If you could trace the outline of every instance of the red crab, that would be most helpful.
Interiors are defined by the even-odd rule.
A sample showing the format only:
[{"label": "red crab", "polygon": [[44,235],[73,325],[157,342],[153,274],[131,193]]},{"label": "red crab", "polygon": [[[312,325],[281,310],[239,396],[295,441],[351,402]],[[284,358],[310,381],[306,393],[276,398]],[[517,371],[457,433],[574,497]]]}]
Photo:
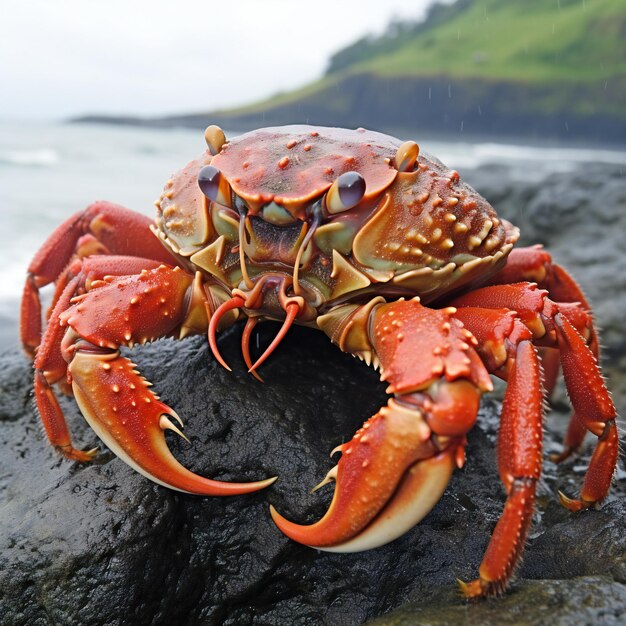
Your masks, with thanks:
[{"label": "red crab", "polygon": [[[294,126],[256,130],[227,142],[221,129],[209,126],[205,134],[208,150],[169,180],[157,204],[156,223],[114,204],[99,202],[72,216],[52,233],[29,266],[22,307],[21,335],[26,350],[34,356],[36,401],[49,440],[68,460],[89,461],[95,453],[74,448],[52,385],[68,382],[85,418],[108,447],[130,465],[161,485],[195,494],[224,495],[252,492],[273,483],[274,478],[250,483],[223,483],[198,476],[179,465],[165,445],[164,428],[181,433],[182,421],[170,407],[162,403],[119,348],[163,337],[206,333],[215,356],[225,365],[215,343],[216,332],[245,315],[241,350],[253,375],[293,322],[321,329],[342,349],[379,369],[392,397],[348,442],[338,447],[342,457],[322,482],[337,481],[332,504],[321,520],[309,526],[298,525],[271,511],[277,526],[293,540],[327,551],[357,551],[379,546],[400,536],[426,515],[441,496],[455,467],[463,467],[466,435],[475,422],[481,395],[492,388],[490,373],[507,381],[498,445],[498,469],[508,497],[475,581],[460,584],[466,597],[486,596],[503,590],[521,554],[533,513],[536,484],[541,472],[543,397],[553,387],[560,363],[574,411],[561,460],[577,448],[588,430],[598,441],[578,500],[559,495],[566,508],[577,512],[605,499],[616,464],[618,444],[614,407],[598,369],[598,343],[587,301],[574,280],[539,247],[513,249],[519,230],[497,215],[485,200],[436,159],[420,153],[417,144],[370,131]],[[249,337],[256,323],[262,319],[284,320],[276,339],[254,364],[250,358]],[[39,289],[55,281],[56,289],[45,332],[41,335]]]}]

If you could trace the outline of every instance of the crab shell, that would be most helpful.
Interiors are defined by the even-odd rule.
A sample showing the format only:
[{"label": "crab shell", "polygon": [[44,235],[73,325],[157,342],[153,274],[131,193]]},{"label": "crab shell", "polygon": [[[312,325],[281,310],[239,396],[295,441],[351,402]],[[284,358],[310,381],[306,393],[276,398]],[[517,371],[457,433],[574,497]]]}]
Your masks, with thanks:
[{"label": "crab shell", "polygon": [[[310,221],[310,207],[325,195],[339,175],[356,170],[365,180],[365,194],[355,206],[337,214],[327,214],[301,256],[300,280],[318,313],[345,300],[360,300],[371,294],[396,297],[406,294],[417,295],[429,302],[447,292],[482,280],[501,267],[519,234],[517,229],[497,216],[493,208],[452,170],[422,152],[408,172],[405,164],[396,163],[404,154],[401,140],[364,129],[353,130],[304,126],[287,126],[257,130],[240,136],[223,145],[214,157],[209,149],[169,180],[157,204],[156,234],[191,269],[213,277],[229,291],[241,285],[242,275],[238,245],[243,245],[251,280],[269,272],[291,274],[298,251]],[[244,242],[239,242],[239,214],[232,207],[207,200],[198,186],[198,172],[209,163],[220,170],[234,196],[247,207]]]}]

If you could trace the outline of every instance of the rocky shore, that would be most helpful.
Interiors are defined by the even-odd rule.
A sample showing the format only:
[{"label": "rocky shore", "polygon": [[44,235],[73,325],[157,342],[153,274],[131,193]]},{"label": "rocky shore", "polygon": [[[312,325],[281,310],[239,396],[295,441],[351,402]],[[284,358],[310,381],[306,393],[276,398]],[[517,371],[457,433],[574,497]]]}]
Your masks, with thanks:
[{"label": "rocky shore", "polygon": [[[290,542],[276,530],[267,512],[270,502],[286,515],[308,522],[317,518],[327,505],[331,487],[311,495],[309,491],[332,466],[327,453],[347,438],[387,397],[376,373],[330,345],[320,333],[295,328],[263,370],[264,386],[248,377],[239,354],[239,327],[224,334],[219,348],[235,369],[230,374],[217,365],[203,339],[165,340],[133,351],[133,357],[161,395],[183,417],[192,444],[167,436],[174,455],[196,472],[226,480],[249,480],[278,474],[279,481],[262,493],[234,498],[199,498],[169,491],[147,481],[105,450],[92,465],[77,465],[60,460],[46,443],[32,404],[30,363],[14,348],[0,355],[0,624],[9,626],[56,624],[277,624],[311,625],[492,623],[535,625],[622,624],[626,619],[626,482],[620,469],[609,499],[599,509],[572,516],[555,501],[556,489],[575,495],[591,452],[590,440],[581,457],[558,467],[546,459],[535,520],[519,575],[504,598],[468,605],[457,595],[454,578],[473,579],[505,498],[494,463],[499,401],[485,399],[477,427],[470,433],[467,466],[455,473],[446,494],[421,524],[392,544],[370,552],[345,555],[318,552]],[[626,403],[626,276],[626,172],[618,167],[588,166],[529,185],[504,168],[490,167],[462,174],[507,217],[522,228],[525,243],[543,243],[578,278],[592,302],[602,334],[604,371],[621,413]],[[546,422],[545,454],[558,450],[568,411],[564,390],[559,388]],[[62,398],[77,444],[86,448],[99,444],[69,398]],[[260,345],[268,343],[276,328],[261,325]]]}]

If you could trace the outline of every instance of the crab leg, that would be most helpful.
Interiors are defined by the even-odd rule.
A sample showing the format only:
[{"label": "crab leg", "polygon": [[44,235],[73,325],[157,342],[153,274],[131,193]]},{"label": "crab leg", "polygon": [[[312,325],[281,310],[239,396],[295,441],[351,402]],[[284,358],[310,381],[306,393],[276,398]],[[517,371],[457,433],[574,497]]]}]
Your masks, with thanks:
[{"label": "crab leg", "polygon": [[423,518],[442,495],[455,465],[461,466],[464,461],[465,435],[475,422],[481,393],[491,388],[489,376],[470,344],[474,339],[452,316],[454,309],[436,311],[423,307],[417,299],[385,304],[378,299],[360,307],[349,305],[339,307],[317,322],[343,350],[380,363],[382,378],[390,383],[388,391],[395,396],[357,432],[352,441],[339,447],[342,455],[337,466],[331,470],[325,481],[336,479],[335,492],[329,509],[321,520],[309,527],[288,521],[271,508],[274,521],[287,536],[301,543],[326,550],[342,552],[374,548],[397,538]]},{"label": "crab leg", "polygon": [[524,281],[536,282],[539,286],[548,290],[553,300],[561,302],[579,302],[586,311],[590,312],[591,308],[581,288],[570,274],[562,267],[552,261],[552,256],[539,245],[529,247],[514,248],[507,258],[507,264],[489,280],[489,284],[494,285],[512,284]]},{"label": "crab leg", "polygon": [[[574,324],[578,331],[587,335],[587,342],[595,358],[599,361],[599,349],[598,334],[594,327],[591,315],[591,308],[581,288],[570,274],[561,266],[553,262],[550,254],[538,245],[530,247],[513,249],[507,259],[507,265],[491,278],[490,283],[496,285],[503,285],[525,281],[532,281],[537,283],[539,287],[547,289],[551,299],[557,301],[561,310],[567,309],[567,316],[571,318],[575,311],[571,303],[578,303],[578,309],[587,315],[584,331],[580,325]],[[564,448],[561,454],[552,456],[554,461],[561,462],[579,449],[587,431],[582,420],[573,412],[564,442]],[[558,374],[558,363],[555,350],[547,350],[542,355],[544,369],[546,396],[550,396]]]},{"label": "crab leg", "polygon": [[[588,326],[582,328],[571,308],[553,302],[546,297],[546,292],[531,283],[520,283],[513,285],[499,285],[476,290],[456,299],[453,304],[460,307],[477,306],[498,308],[503,307],[516,311],[533,334],[535,343],[559,349],[564,378],[577,420],[599,438],[583,483],[580,498],[575,501],[560,494],[562,504],[572,511],[588,508],[606,497],[617,462],[618,444],[615,408],[602,378],[596,357],[581,335]],[[581,429],[576,425],[572,430],[572,437],[576,439]]]},{"label": "crab leg", "polygon": [[22,343],[26,352],[33,357],[41,338],[41,307],[39,295],[39,288],[56,281],[61,275],[73,256],[83,257],[94,254],[108,254],[137,256],[150,258],[165,263],[176,264],[175,260],[163,247],[150,231],[149,227],[152,222],[149,218],[114,204],[101,201],[91,205],[84,210],[74,214],[54,230],[38,251],[29,266],[23,293],[20,330]]},{"label": "crab leg", "polygon": [[[579,303],[582,308],[588,315],[588,320],[585,329],[589,335],[587,342],[592,353],[596,360],[599,361],[599,342],[597,330],[593,324],[591,308],[581,288],[570,274],[563,268],[557,264],[552,263],[550,258],[545,251],[539,250],[549,257],[546,262],[547,272],[547,277],[538,285],[547,289],[552,299],[559,302],[559,308],[563,311],[566,306],[562,303]],[[552,457],[554,461],[561,462],[577,451],[582,444],[587,430],[584,423],[574,411],[570,421],[564,442],[564,448],[561,454]],[[571,305],[566,307],[570,313],[566,313],[566,317],[573,322]],[[574,323],[575,328],[579,330],[581,326]]]},{"label": "crab leg", "polygon": [[507,494],[504,510],[493,534],[479,570],[479,578],[469,583],[459,582],[464,595],[471,598],[498,593],[504,589],[520,558],[533,514],[536,484],[541,472],[543,397],[540,363],[536,348],[532,344],[532,334],[515,313],[506,309],[488,309],[469,307],[459,309],[455,315],[478,340],[477,350],[489,371],[508,381],[502,408],[497,448],[499,473]]},{"label": "crab leg", "polygon": [[530,247],[514,248],[507,258],[507,265],[490,279],[489,283],[493,285],[503,285],[527,281],[536,282],[540,288],[547,289],[552,300],[561,303],[579,303],[584,311],[589,314],[589,328],[590,336],[588,342],[590,348],[597,360],[599,356],[598,336],[591,319],[591,308],[581,288],[572,276],[561,266],[553,262],[551,255],[539,245]]},{"label": "crab leg", "polygon": [[[195,286],[194,278],[179,269],[162,266],[134,275],[115,278],[107,276],[102,285],[75,299],[72,307],[57,315],[61,325],[69,326],[62,341],[61,351],[69,365],[68,369],[73,391],[82,413],[95,431],[118,456],[134,468],[156,482],[181,491],[205,495],[233,495],[258,490],[270,484],[274,479],[249,483],[224,483],[197,476],[178,463],[167,447],[163,431],[168,428],[183,436],[175,421],[182,427],[182,421],[171,408],[161,402],[148,388],[150,384],[142,378],[128,359],[121,357],[118,348],[122,345],[131,345],[171,334],[184,326],[186,320],[192,317],[197,321],[197,313],[192,307],[204,311],[206,303],[195,300],[190,294]],[[60,424],[66,430],[64,418],[55,400],[39,406],[54,413],[47,421],[58,429]],[[49,387],[44,395],[49,399],[53,396]],[[65,305],[60,300],[57,306]]]}]

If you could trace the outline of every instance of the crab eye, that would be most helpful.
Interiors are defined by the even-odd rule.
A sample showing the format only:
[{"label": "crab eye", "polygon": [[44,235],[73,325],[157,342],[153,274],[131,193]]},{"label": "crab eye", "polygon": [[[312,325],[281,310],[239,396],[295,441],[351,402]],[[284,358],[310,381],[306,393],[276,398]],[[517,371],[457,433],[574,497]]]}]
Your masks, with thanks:
[{"label": "crab eye", "polygon": [[228,182],[219,169],[211,165],[207,165],[201,169],[198,175],[198,184],[203,194],[212,201],[227,207],[231,207],[231,200],[232,196],[230,186]]},{"label": "crab eye", "polygon": [[357,172],[351,171],[340,175],[334,182],[327,193],[325,202],[327,211],[332,214],[343,212],[355,206],[363,197],[365,193],[366,184],[364,178]]}]

